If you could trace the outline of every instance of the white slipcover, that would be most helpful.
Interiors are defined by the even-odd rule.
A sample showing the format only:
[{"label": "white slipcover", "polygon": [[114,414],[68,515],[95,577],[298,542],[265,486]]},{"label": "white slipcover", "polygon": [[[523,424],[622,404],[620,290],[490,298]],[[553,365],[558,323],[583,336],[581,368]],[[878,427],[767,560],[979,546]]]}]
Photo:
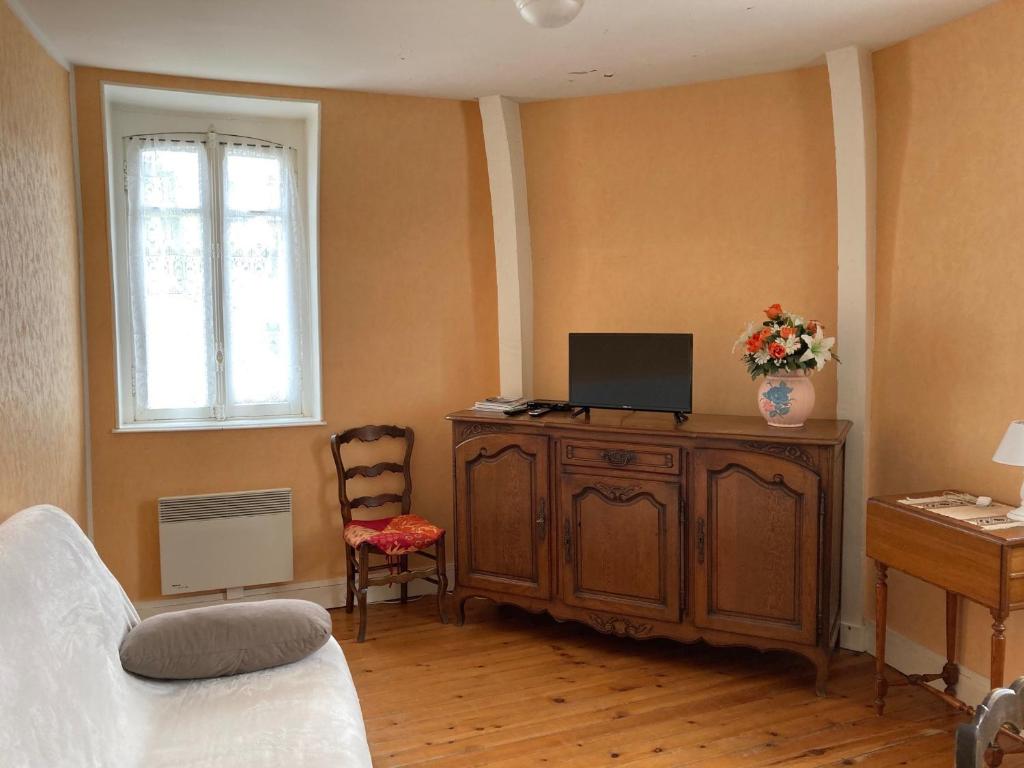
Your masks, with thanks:
[{"label": "white slipcover", "polygon": [[57,507],[36,506],[16,514],[0,526],[0,765],[4,768],[182,768],[193,766],[224,768],[361,767],[371,765],[359,703],[342,650],[333,638],[322,649],[298,663],[250,674],[204,681],[160,682],[135,677],[122,670],[117,650],[124,635],[139,619],[131,603],[77,524]]}]

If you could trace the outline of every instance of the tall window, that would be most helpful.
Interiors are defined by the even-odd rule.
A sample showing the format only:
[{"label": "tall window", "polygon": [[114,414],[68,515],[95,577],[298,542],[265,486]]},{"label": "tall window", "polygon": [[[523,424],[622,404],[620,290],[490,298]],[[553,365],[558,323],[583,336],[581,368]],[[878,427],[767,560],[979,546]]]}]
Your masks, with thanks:
[{"label": "tall window", "polygon": [[128,293],[130,300],[130,371],[122,371],[122,385],[130,387],[130,396],[122,398],[122,420],[131,424],[271,420],[313,416],[310,374],[312,301],[306,272],[308,264],[294,150],[257,142],[211,135],[186,139],[179,136],[131,137],[125,140]]}]

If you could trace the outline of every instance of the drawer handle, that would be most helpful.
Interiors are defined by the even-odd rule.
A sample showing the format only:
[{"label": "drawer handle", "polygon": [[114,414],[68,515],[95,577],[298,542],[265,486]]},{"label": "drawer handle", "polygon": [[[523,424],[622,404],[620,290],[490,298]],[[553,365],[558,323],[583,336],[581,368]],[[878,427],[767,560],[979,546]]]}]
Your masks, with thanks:
[{"label": "drawer handle", "polygon": [[621,467],[634,463],[636,460],[636,455],[633,451],[623,450],[606,450],[601,453],[602,459],[612,466]]},{"label": "drawer handle", "polygon": [[571,521],[567,518],[564,523],[563,536],[564,560],[566,564],[571,564],[572,560],[572,538]]},{"label": "drawer handle", "polygon": [[703,565],[705,558],[705,546],[706,540],[705,523],[705,519],[701,517],[697,521],[697,534],[696,539],[698,563]]},{"label": "drawer handle", "polygon": [[546,535],[546,500],[542,497],[538,503],[538,512],[535,522],[537,526],[538,536],[540,539],[544,539]]}]

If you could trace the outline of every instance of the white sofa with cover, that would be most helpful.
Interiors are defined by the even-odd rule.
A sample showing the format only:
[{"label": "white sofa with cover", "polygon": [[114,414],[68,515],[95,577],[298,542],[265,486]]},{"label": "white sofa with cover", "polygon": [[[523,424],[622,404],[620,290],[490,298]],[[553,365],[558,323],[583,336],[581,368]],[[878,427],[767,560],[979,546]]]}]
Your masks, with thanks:
[{"label": "white sofa with cover", "polygon": [[263,671],[218,679],[164,682],[139,678],[122,670],[118,650],[123,637],[140,619],[129,600],[77,524],[59,508],[39,505],[20,512],[0,525],[0,764],[5,768],[186,768],[191,767],[242,768],[363,767],[371,764],[359,702],[342,650],[334,639],[301,662]]}]

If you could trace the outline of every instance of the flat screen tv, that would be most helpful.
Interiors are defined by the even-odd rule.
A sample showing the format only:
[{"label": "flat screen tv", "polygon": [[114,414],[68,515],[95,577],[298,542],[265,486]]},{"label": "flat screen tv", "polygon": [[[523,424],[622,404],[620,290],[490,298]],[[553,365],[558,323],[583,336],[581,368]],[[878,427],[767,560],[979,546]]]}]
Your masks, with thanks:
[{"label": "flat screen tv", "polygon": [[693,334],[657,333],[569,333],[569,400],[574,407],[662,411],[686,414],[692,411]]}]

